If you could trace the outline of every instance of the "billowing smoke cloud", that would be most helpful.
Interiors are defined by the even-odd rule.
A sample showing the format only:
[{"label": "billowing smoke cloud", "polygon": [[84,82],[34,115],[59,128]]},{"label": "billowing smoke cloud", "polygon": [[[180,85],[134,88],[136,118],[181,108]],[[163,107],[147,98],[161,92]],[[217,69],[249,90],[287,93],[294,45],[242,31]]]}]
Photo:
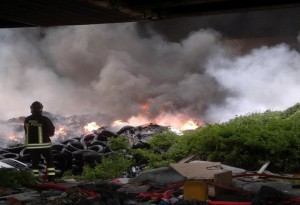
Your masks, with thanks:
[{"label": "billowing smoke cloud", "polygon": [[284,44],[269,48],[265,47],[259,48],[247,55],[235,57],[228,55],[229,51],[220,44],[221,37],[217,32],[210,30],[199,30],[188,35],[179,42],[170,42],[154,32],[149,36],[141,36],[135,23],[68,27],[60,27],[48,29],[22,29],[0,30],[0,90],[1,94],[0,109],[0,115],[2,119],[6,119],[29,114],[29,106],[33,101],[38,100],[44,104],[45,110],[55,114],[68,115],[94,113],[100,113],[112,120],[119,119],[125,120],[143,111],[141,105],[148,102],[149,110],[143,114],[147,114],[152,118],[157,117],[163,109],[166,113],[184,113],[192,117],[212,121],[221,121],[229,119],[235,115],[262,109],[284,108],[298,102],[300,98],[298,81],[300,60],[299,53],[292,50]]},{"label": "billowing smoke cloud", "polygon": [[299,52],[291,48],[285,44],[279,44],[272,47],[262,47],[251,51],[248,55],[236,57],[232,59],[220,56],[211,60],[207,67],[207,72],[211,75],[215,77],[223,88],[228,89],[234,94],[227,98],[225,103],[220,106],[211,106],[207,112],[213,121],[226,120],[234,117],[234,115],[239,115],[252,112],[259,112],[267,110],[281,110],[300,102],[300,94],[298,91],[300,88],[299,75],[300,77],[300,56]]},{"label": "billowing smoke cloud", "polygon": [[193,33],[178,43],[171,43],[166,41],[158,35],[153,34],[150,38],[142,38],[137,31],[135,24],[130,24],[87,26],[56,28],[44,30],[34,29],[24,29],[0,30],[1,53],[0,57],[1,67],[1,90],[2,100],[0,104],[0,113],[3,118],[10,118],[15,116],[26,115],[29,111],[29,106],[32,101],[38,100],[44,103],[45,109],[56,114],[69,115],[91,113],[101,113],[112,119],[126,119],[141,112],[142,103],[148,103],[151,117],[155,117],[163,110],[170,112],[184,112],[196,117],[201,117],[210,104],[221,103],[226,95],[226,90],[221,88],[215,78],[205,72],[205,65],[211,57],[220,47],[218,43],[218,34],[209,30],[203,30]]}]

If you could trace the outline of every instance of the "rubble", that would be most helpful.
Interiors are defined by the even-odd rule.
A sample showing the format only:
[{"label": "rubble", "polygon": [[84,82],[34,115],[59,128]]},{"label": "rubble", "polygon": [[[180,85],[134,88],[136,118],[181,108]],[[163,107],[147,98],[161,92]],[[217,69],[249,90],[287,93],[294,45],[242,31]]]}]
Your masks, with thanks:
[{"label": "rubble", "polygon": [[[287,179],[287,177],[276,175],[267,175],[262,173],[264,177],[253,178],[253,173],[248,175],[246,170],[244,174],[231,172],[236,168],[230,167],[231,170],[225,170],[221,168],[223,164],[216,162],[202,162],[200,163],[195,162],[189,163],[172,164],[168,169],[165,168],[146,171],[131,179],[121,178],[105,181],[81,182],[74,180],[61,180],[54,184],[36,184],[34,187],[14,189],[4,188],[0,189],[0,204],[26,204],[30,205],[43,204],[91,204],[95,205],[110,204],[114,205],[129,204],[137,204],[141,205],[145,204],[165,204],[169,205],[173,204],[177,205],[182,204],[203,204],[212,205],[225,204],[232,205],[237,204],[241,205],[254,204],[259,205],[267,202],[278,201],[282,201],[278,204],[300,204],[300,190],[287,181],[274,181],[272,177]],[[192,192],[187,188],[195,186],[193,192],[197,190],[201,192],[196,194],[203,194],[206,198],[202,200],[193,199],[189,199],[186,192]],[[172,175],[171,169],[173,172],[182,177],[169,178],[169,180],[163,179],[163,176],[167,176],[166,172]],[[207,184],[199,189],[200,182]],[[299,178],[290,177],[291,180],[299,180]],[[149,172],[157,177],[149,177]],[[217,176],[217,175],[226,173],[227,176]],[[188,182],[197,182],[194,185],[188,184]],[[198,166],[198,169],[190,169],[188,168]],[[221,188],[221,191],[216,192],[217,188]],[[229,184],[224,182],[229,179]],[[162,177],[160,181],[158,175]],[[203,187],[207,187],[206,192]],[[192,197],[195,193],[190,193]],[[209,168],[214,167],[213,171]]]},{"label": "rubble", "polygon": [[[103,157],[115,153],[108,139],[120,136],[127,139],[132,149],[143,148],[149,148],[147,142],[153,134],[168,130],[168,127],[161,126],[149,123],[149,124],[135,127],[131,126],[125,126],[116,132],[110,130],[106,127],[102,127],[88,134],[82,135],[78,137],[68,138],[59,142],[55,142],[52,147],[52,151],[55,162],[56,169],[58,175],[62,175],[66,170],[72,170],[73,174],[80,174],[84,165],[88,164],[92,164],[95,162],[100,162]],[[0,151],[0,159],[15,159],[30,166],[30,159],[28,151],[23,144],[18,144],[11,147],[3,148]],[[128,176],[134,176],[141,172],[138,170],[142,167],[136,166],[129,171]],[[41,164],[42,168],[45,165]]]},{"label": "rubble", "polygon": [[[288,180],[300,180],[293,176],[289,177],[267,173],[267,164],[255,173],[236,167],[229,166],[221,163],[196,160],[191,156],[176,163],[170,164],[170,166],[147,170],[143,170],[143,162],[134,166],[120,178],[103,181],[98,180],[92,181],[79,181],[63,178],[55,183],[38,183],[31,187],[11,188],[4,187],[0,188],[0,205],[13,204],[25,204],[29,205],[50,204],[119,205],[137,205],[155,204],[164,205],[197,204],[218,205],[233,204],[246,205],[251,204],[260,205],[275,201],[284,204],[300,204],[300,189]],[[100,162],[106,156],[121,152],[126,155],[126,149],[115,150],[109,140],[118,136],[126,138],[130,143],[131,149],[141,148],[149,149],[148,141],[153,134],[168,130],[167,127],[151,124],[141,126],[125,126],[116,132],[103,127],[91,133],[67,139],[54,143],[53,148],[53,153],[58,176],[62,176],[64,172],[71,170],[74,175],[81,175],[83,165],[93,166],[93,163]],[[21,170],[22,166],[16,166],[8,161],[19,162],[24,165],[30,167],[30,159],[24,145],[19,145],[12,148],[1,148],[0,153],[0,167],[10,166],[10,168]]]}]

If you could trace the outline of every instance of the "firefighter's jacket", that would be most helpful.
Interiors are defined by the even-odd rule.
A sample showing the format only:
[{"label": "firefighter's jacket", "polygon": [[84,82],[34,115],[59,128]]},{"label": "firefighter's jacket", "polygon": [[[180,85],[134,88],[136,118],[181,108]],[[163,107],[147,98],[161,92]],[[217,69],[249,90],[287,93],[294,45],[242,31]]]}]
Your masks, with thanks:
[{"label": "firefighter's jacket", "polygon": [[26,118],[24,122],[25,136],[25,142],[27,149],[31,149],[50,148],[51,146],[51,142],[50,137],[54,135],[55,129],[54,125],[48,117],[44,116],[39,113],[34,113]]}]

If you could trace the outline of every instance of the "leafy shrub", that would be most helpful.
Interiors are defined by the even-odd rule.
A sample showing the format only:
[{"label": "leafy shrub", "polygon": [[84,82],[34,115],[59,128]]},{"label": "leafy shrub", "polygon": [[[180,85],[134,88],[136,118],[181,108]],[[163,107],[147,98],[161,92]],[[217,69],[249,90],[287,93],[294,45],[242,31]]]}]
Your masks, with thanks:
[{"label": "leafy shrub", "polygon": [[[283,118],[281,112],[275,112],[267,111],[264,113],[254,113],[238,117],[225,123],[212,125],[204,128],[200,130],[198,142],[200,139],[199,148],[200,152],[209,160],[215,161],[219,161],[225,164],[231,165],[247,169],[254,170],[258,169],[265,161],[272,161],[268,168],[272,171],[279,172],[293,172],[300,168],[300,164],[298,162],[300,152],[297,150],[300,145],[300,127],[299,125],[300,115],[294,110],[292,115],[288,118]],[[193,140],[192,144],[196,144],[196,140]]]},{"label": "leafy shrub", "polygon": [[23,186],[28,187],[32,186],[37,183],[34,176],[30,170],[27,171],[23,170],[12,169],[8,168],[1,168],[0,171],[1,180],[0,181],[0,187],[11,188],[18,188]]},{"label": "leafy shrub", "polygon": [[169,164],[174,162],[175,161],[170,158],[168,158],[166,154],[164,152],[162,153],[154,151],[156,150],[150,149],[135,149],[137,150],[133,150],[134,154],[138,154],[142,156],[147,162],[147,166],[145,169],[159,168],[160,167],[169,166]]},{"label": "leafy shrub", "polygon": [[[300,103],[283,111],[267,111],[263,113],[250,113],[246,115],[237,117],[225,123],[212,124],[190,132],[184,132],[184,136],[179,136],[171,132],[164,132],[155,134],[148,142],[152,148],[148,149],[129,149],[129,146],[125,138],[113,138],[110,142],[113,150],[125,149],[133,155],[139,155],[143,157],[147,164],[147,169],[162,167],[178,161],[191,154],[197,155],[201,160],[218,161],[225,164],[242,168],[249,170],[257,170],[267,161],[271,162],[267,170],[275,172],[289,173],[299,171],[300,167]],[[108,179],[118,176],[129,168],[133,164],[132,160],[127,159],[124,155],[119,155],[104,159],[101,164],[98,164],[95,169],[85,166],[83,176],[92,179]]]},{"label": "leafy shrub", "polygon": [[149,140],[148,142],[152,148],[157,147],[163,150],[168,150],[174,143],[177,144],[180,137],[181,136],[176,135],[174,132],[170,132],[166,131],[167,132],[158,133],[154,134]]},{"label": "leafy shrub", "polygon": [[109,142],[112,149],[113,150],[117,150],[124,149],[128,150],[129,148],[129,144],[126,138],[121,136],[114,138],[109,138]]},{"label": "leafy shrub", "polygon": [[[253,113],[243,116],[239,116],[225,123],[209,125],[195,131],[186,133],[183,136],[171,138],[168,134],[164,133],[156,135],[151,144],[165,149],[166,153],[148,153],[149,162],[153,164],[155,159],[157,165],[159,160],[165,161],[177,161],[191,154],[195,154],[204,160],[217,161],[230,165],[250,170],[257,170],[267,161],[271,162],[268,168],[270,171],[287,173],[299,171],[300,167],[299,157],[300,159],[300,104],[296,105],[284,111],[267,111],[263,113]],[[166,142],[160,140],[166,139]],[[152,156],[154,154],[160,156]]]},{"label": "leafy shrub", "polygon": [[131,159],[127,159],[125,155],[121,153],[117,153],[117,154],[108,155],[108,156],[102,159],[101,163],[97,163],[95,167],[91,168],[90,166],[86,165],[83,167],[83,172],[80,178],[85,179],[91,180],[98,179],[104,180],[105,179],[111,179],[117,177],[118,177],[123,174],[122,173],[126,171],[133,165],[133,161]]}]

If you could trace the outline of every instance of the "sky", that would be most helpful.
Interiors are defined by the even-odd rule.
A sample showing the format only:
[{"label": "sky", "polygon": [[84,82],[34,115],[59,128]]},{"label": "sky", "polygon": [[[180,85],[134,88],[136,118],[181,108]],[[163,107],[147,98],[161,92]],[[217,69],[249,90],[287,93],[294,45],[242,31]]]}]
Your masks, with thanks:
[{"label": "sky", "polygon": [[0,120],[6,120],[16,117],[30,115],[30,103],[37,100],[43,103],[45,110],[54,114],[65,116],[99,113],[108,121],[120,119],[125,121],[135,116],[145,115],[150,119],[161,118],[166,115],[179,116],[183,115],[211,123],[228,121],[238,115],[269,110],[282,110],[294,105],[300,101],[300,56],[298,48],[300,36],[294,35],[296,47],[283,42],[272,45],[260,45],[250,50],[246,53],[239,52],[239,47],[228,46],[225,42],[228,37],[228,32],[212,28],[207,24],[182,32],[179,27],[172,32],[179,34],[174,35],[162,25],[156,26],[152,24],[146,25],[138,23],[124,23],[120,24],[112,24],[54,27],[46,28],[26,28],[0,29]]}]

